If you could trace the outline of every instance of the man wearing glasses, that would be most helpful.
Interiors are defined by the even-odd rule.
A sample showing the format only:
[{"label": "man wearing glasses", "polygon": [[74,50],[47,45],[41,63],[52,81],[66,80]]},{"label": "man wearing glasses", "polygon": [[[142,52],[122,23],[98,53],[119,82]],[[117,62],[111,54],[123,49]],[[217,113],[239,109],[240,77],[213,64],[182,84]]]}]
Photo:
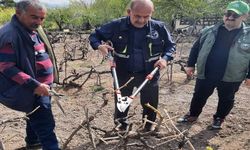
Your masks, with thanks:
[{"label": "man wearing glasses", "polygon": [[243,21],[247,20],[249,9],[248,4],[242,1],[234,1],[229,3],[223,18],[223,23],[212,26],[204,29],[198,39],[194,44],[189,55],[188,65],[186,69],[188,76],[193,76],[195,69],[195,63],[197,68],[197,77],[194,92],[189,111],[185,116],[178,119],[179,123],[187,122],[191,123],[196,121],[206,103],[208,98],[213,92],[216,87],[219,99],[218,101],[217,112],[214,114],[211,129],[221,129],[221,126],[225,118],[230,112],[233,107],[235,94],[238,91],[241,84],[244,79],[246,85],[250,86],[250,29]]}]

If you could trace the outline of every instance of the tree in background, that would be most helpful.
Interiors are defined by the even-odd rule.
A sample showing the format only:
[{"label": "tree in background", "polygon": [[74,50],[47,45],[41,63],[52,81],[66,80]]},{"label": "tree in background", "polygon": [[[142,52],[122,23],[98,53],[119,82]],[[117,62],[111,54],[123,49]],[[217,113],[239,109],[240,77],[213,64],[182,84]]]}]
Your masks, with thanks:
[{"label": "tree in background", "polygon": [[48,11],[46,21],[44,27],[45,25],[45,28],[53,29],[57,29],[62,30],[67,28],[72,30],[77,29],[85,30],[90,28],[89,19],[89,18],[86,12],[88,8],[87,3],[86,5],[83,1],[75,0],[71,0],[69,6],[61,8],[54,8],[48,9]]},{"label": "tree in background", "polygon": [[45,27],[54,29],[56,28],[60,30],[63,30],[64,28],[77,29],[83,29],[81,30],[89,29],[92,27],[97,26],[115,18],[117,18],[126,15],[124,11],[128,4],[130,0],[96,0],[91,4],[87,4],[82,0],[71,0],[69,6],[62,8],[57,8],[49,9],[48,15],[46,19],[45,26]]},{"label": "tree in background", "polygon": [[[100,25],[113,19],[121,17],[126,15],[126,8],[130,0],[93,0],[90,4],[83,0],[70,0],[70,5],[66,7],[60,8],[49,9],[48,16],[46,20],[45,24],[47,28],[59,29],[61,30],[65,28],[72,28],[84,30],[92,27],[96,27]],[[153,17],[164,21],[168,23],[171,23],[173,19],[180,17],[187,18],[194,21],[198,20],[204,17],[213,16],[217,16],[222,17],[224,11],[226,6],[229,2],[234,0],[152,0],[155,5],[155,12]],[[249,2],[250,0],[246,0],[244,1]]]},{"label": "tree in background", "polygon": [[14,7],[15,6],[15,2],[12,0],[0,0],[0,6],[2,7],[6,7],[4,8],[9,7]]},{"label": "tree in background", "polygon": [[65,28],[67,28],[67,25],[70,24],[71,21],[69,20],[73,19],[71,14],[71,10],[70,12],[69,8],[53,8],[48,10],[47,16],[44,26],[46,28],[52,29],[56,29],[63,30]]},{"label": "tree in background", "polygon": [[5,23],[9,21],[10,21],[11,16],[15,13],[15,8],[14,10],[15,2],[12,0],[0,0],[0,26]]},{"label": "tree in background", "polygon": [[[126,15],[126,8],[131,0],[92,0],[91,3],[88,3],[84,0],[70,0],[70,5],[65,7],[59,8],[49,8],[45,24],[45,27],[49,29],[57,29],[62,30],[65,28],[85,30],[92,27],[96,27],[100,25],[113,19],[121,17]],[[170,0],[152,0],[155,5],[155,12],[153,17],[164,21],[168,23],[171,23],[173,19],[180,17],[187,18],[195,21],[201,18],[209,16],[222,16],[225,8],[228,3],[234,0]],[[15,13],[13,7],[15,3],[13,0],[0,0],[0,25],[10,20],[11,15]],[[250,0],[244,0],[249,3]]]},{"label": "tree in background", "polygon": [[116,18],[118,18],[122,16],[126,15],[126,11],[125,11],[127,6],[130,1],[131,0],[95,0],[95,3],[92,4],[89,10],[89,13],[92,13],[92,17],[91,15],[92,20],[90,21],[95,25],[93,26],[97,26],[104,23]]}]

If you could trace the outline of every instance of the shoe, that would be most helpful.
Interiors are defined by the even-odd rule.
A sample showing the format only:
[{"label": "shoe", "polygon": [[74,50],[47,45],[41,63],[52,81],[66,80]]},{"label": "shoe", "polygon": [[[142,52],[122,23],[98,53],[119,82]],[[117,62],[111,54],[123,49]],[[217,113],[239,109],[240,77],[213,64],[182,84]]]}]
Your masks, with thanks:
[{"label": "shoe", "polygon": [[[157,124],[152,124],[154,123],[147,122],[144,127],[143,130],[148,132],[151,131],[155,131]],[[152,120],[152,122],[153,122],[153,121]]]},{"label": "shoe", "polygon": [[223,121],[224,123],[224,119],[222,119],[218,117],[213,120],[213,125],[212,123],[211,129],[216,129],[214,130],[218,129],[222,129],[222,126],[221,128]]},{"label": "shoe", "polygon": [[26,146],[26,150],[42,150],[42,144],[40,143],[36,143],[34,144],[27,144]]},{"label": "shoe", "polygon": [[158,131],[160,129],[156,128],[158,126],[154,124],[152,125],[151,126],[149,130],[152,131]]},{"label": "shoe", "polygon": [[115,131],[121,132],[126,131],[128,130],[128,126],[123,124],[124,125],[120,124],[115,127]]},{"label": "shoe", "polygon": [[114,124],[115,122],[115,126],[114,130],[117,131],[127,131],[129,126],[128,122],[127,122],[126,118],[117,118],[116,120],[115,118]]},{"label": "shoe", "polygon": [[155,131],[156,127],[155,129],[155,126],[151,125],[153,126],[141,128],[139,131],[142,132],[148,132]]},{"label": "shoe", "polygon": [[193,116],[189,116],[191,115],[187,114],[177,120],[178,123],[191,123],[195,122],[198,118],[199,117]]}]

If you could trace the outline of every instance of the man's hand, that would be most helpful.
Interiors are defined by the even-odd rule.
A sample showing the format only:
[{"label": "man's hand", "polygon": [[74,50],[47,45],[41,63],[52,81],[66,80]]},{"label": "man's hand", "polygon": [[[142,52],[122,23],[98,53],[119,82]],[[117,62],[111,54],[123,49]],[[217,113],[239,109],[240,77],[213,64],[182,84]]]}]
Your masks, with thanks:
[{"label": "man's hand", "polygon": [[169,62],[164,59],[160,58],[154,65],[154,67],[159,67],[160,70],[166,67],[168,63]]},{"label": "man's hand", "polygon": [[104,57],[107,55],[109,50],[114,50],[114,48],[109,45],[106,44],[102,44],[98,46],[98,48],[101,52]]},{"label": "man's hand", "polygon": [[47,84],[42,84],[44,83],[40,84],[34,91],[34,95],[35,94],[39,96],[49,96],[49,92],[50,88]]},{"label": "man's hand", "polygon": [[250,79],[245,79],[245,85],[249,87],[250,87]]},{"label": "man's hand", "polygon": [[195,71],[195,67],[186,67],[185,69],[187,76],[192,77],[193,77],[194,71]]}]

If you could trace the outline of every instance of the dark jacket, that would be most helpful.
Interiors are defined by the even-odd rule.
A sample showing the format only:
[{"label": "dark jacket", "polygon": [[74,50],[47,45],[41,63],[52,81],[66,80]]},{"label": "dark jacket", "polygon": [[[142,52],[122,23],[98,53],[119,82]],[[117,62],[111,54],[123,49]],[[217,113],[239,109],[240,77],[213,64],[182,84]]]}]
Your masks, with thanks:
[{"label": "dark jacket", "polygon": [[[33,48],[34,44],[29,35],[27,31],[20,23],[17,19],[15,15],[14,15],[9,23],[3,26],[0,30],[0,47],[4,47],[6,44],[10,43],[16,55],[16,67],[18,68],[35,79],[36,78],[34,70],[36,70],[35,65],[35,54]],[[31,84],[34,86],[20,85],[5,76],[4,74],[0,73],[0,102],[8,107],[18,111],[29,112],[33,110],[33,104],[35,100],[35,95],[33,94],[36,84]],[[36,81],[38,86],[39,82]],[[57,79],[59,77],[54,77]],[[51,54],[51,52],[48,53]]]},{"label": "dark jacket", "polygon": [[[98,48],[102,41],[106,41],[110,40],[113,44],[115,52],[114,52],[116,64],[117,73],[120,74],[126,73],[129,69],[128,68],[129,59],[131,52],[133,48],[133,43],[138,41],[135,39],[130,39],[129,31],[131,27],[130,21],[130,17],[124,17],[119,19],[112,21],[96,29],[94,33],[91,34],[89,38],[91,46],[95,49],[99,49]],[[144,54],[143,52],[145,62],[144,63],[145,72],[148,73],[152,71],[154,67],[155,62],[161,57],[167,60],[172,60],[172,55],[175,51],[175,44],[172,40],[170,35],[166,28],[165,23],[151,19],[146,26],[148,33],[144,41],[146,42],[141,43]],[[160,75],[157,73],[156,78]]]}]

